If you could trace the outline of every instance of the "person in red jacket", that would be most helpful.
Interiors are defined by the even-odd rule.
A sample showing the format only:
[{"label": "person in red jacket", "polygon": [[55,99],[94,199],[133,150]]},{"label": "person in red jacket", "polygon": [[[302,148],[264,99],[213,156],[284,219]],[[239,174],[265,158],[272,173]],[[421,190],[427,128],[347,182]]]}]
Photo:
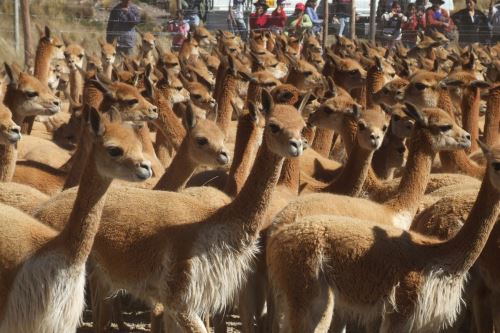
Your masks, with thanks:
[{"label": "person in red jacket", "polygon": [[438,31],[444,34],[451,40],[456,39],[456,27],[449,14],[447,10],[439,7],[446,2],[442,0],[430,0],[432,6],[426,10],[426,26],[428,32],[433,29]]},{"label": "person in red jacket", "polygon": [[254,13],[250,14],[249,21],[250,23],[250,27],[252,30],[257,29],[263,29],[267,28],[270,22],[270,17],[267,13],[266,15],[267,10],[269,7],[265,1],[266,0],[260,0],[256,2],[255,1],[254,5],[256,9]]},{"label": "person in red jacket", "polygon": [[285,0],[277,0],[277,7],[272,13],[272,26],[280,30],[283,30],[285,26],[287,20],[287,16],[285,12]]},{"label": "person in red jacket", "polygon": [[402,41],[406,47],[411,48],[416,47],[417,37],[417,33],[420,31],[425,31],[426,24],[425,17],[422,12],[417,12],[417,7],[415,3],[410,3],[408,6],[408,12],[407,17],[409,21],[402,23]]}]

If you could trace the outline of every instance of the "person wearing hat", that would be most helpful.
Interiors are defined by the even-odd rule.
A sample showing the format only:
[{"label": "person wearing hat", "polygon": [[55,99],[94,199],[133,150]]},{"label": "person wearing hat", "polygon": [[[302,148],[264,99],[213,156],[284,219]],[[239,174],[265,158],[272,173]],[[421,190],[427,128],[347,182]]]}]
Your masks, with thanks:
[{"label": "person wearing hat", "polygon": [[488,22],[488,19],[485,14],[476,8],[476,0],[465,0],[466,8],[459,11],[452,15],[453,20],[457,26],[459,33],[459,43],[466,44],[490,40],[490,30]]},{"label": "person wearing hat", "polygon": [[272,26],[278,29],[279,30],[284,30],[287,19],[287,16],[285,12],[285,0],[277,0],[277,5],[276,9],[272,12]]},{"label": "person wearing hat", "polygon": [[453,39],[452,33],[456,28],[447,10],[440,7],[445,3],[444,0],[430,0],[432,6],[426,10],[426,27],[428,31],[433,29],[445,34],[448,38]]},{"label": "person wearing hat", "polygon": [[267,10],[269,7],[265,1],[266,0],[258,0],[258,1],[254,3],[255,8],[256,8],[254,13],[250,14],[250,27],[252,30],[257,29],[263,29],[267,28],[270,20],[269,21],[270,15],[266,14]]},{"label": "person wearing hat", "polygon": [[312,27],[313,32],[318,33],[320,32],[322,28],[323,20],[319,19],[318,15],[316,11],[317,4],[317,0],[307,0],[305,6],[305,12],[310,18],[313,24],[313,29]]},{"label": "person wearing hat", "polygon": [[290,33],[294,33],[298,36],[302,35],[304,31],[313,27],[313,23],[309,17],[305,12],[305,5],[302,3],[297,3],[295,7],[294,13],[288,18],[287,23],[287,29]]}]

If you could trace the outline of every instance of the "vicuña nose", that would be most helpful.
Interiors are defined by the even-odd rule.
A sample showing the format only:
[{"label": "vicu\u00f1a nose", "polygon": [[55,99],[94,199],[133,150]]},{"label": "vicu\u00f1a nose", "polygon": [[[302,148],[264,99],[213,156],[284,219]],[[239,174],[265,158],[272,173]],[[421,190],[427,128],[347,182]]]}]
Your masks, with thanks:
[{"label": "vicu\u00f1a nose", "polygon": [[379,139],[379,135],[377,135],[373,133],[370,135],[370,138],[374,140]]}]

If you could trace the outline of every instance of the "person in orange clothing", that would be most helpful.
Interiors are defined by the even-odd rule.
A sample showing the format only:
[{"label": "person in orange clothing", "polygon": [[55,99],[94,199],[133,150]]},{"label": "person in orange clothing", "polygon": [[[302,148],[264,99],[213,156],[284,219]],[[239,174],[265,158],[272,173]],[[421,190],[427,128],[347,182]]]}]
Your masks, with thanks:
[{"label": "person in orange clothing", "polygon": [[446,35],[449,40],[455,40],[457,36],[457,32],[456,27],[447,10],[441,7],[445,2],[442,0],[430,0],[432,6],[426,10],[426,26],[428,32],[433,29],[438,31]]},{"label": "person in orange clothing", "polygon": [[272,12],[272,26],[278,29],[279,30],[283,30],[285,27],[287,19],[287,16],[285,12],[285,0],[277,0],[277,5],[276,9]]}]

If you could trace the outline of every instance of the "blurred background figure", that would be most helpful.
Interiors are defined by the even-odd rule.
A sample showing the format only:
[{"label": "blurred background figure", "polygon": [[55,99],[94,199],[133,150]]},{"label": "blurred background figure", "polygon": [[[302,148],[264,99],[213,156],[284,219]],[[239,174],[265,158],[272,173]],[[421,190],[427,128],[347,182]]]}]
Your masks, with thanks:
[{"label": "blurred background figure", "polygon": [[116,38],[117,42],[117,52],[126,55],[131,55],[136,44],[136,35],[135,26],[140,23],[140,12],[138,7],[133,4],[131,0],[123,0],[111,10],[106,31],[106,39],[108,43],[112,43]]},{"label": "blurred background figure", "polygon": [[430,0],[432,6],[426,9],[426,27],[428,34],[433,29],[445,34],[446,37],[451,40],[457,40],[457,34],[456,27],[447,10],[440,7],[446,3],[442,0]]},{"label": "blurred background figure", "polygon": [[466,44],[478,42],[484,42],[490,39],[490,30],[487,16],[482,12],[476,8],[476,0],[466,0],[466,8],[459,11],[452,15],[452,19],[459,31],[459,44]]},{"label": "blurred background figure", "polygon": [[258,0],[258,1],[254,3],[255,8],[255,12],[251,14],[249,19],[250,27],[251,30],[267,28],[270,20],[270,16],[266,13],[269,7],[265,1],[266,0]]},{"label": "blurred background figure", "polygon": [[287,25],[287,29],[290,34],[294,34],[300,38],[305,31],[313,27],[313,23],[307,14],[305,14],[305,5],[302,3],[297,3],[295,7],[294,13],[288,18]]},{"label": "blurred background figure", "polygon": [[277,5],[276,9],[272,12],[272,27],[277,30],[283,31],[287,20],[287,16],[285,12],[285,0],[277,0]]},{"label": "blurred background figure", "polygon": [[425,31],[426,22],[425,21],[425,16],[423,11],[418,11],[415,3],[410,3],[408,7],[407,18],[407,22],[402,23],[402,41],[404,45],[408,48],[412,48],[416,46],[418,31]]},{"label": "blurred background figure", "polygon": [[190,26],[187,20],[185,20],[184,11],[179,9],[176,13],[176,18],[173,24],[173,31],[170,31],[175,33],[172,40],[172,49],[175,51],[179,50],[182,45],[184,41],[188,36],[190,30]]},{"label": "blurred background figure", "polygon": [[323,20],[319,19],[318,15],[316,11],[317,4],[317,0],[307,0],[306,4],[305,5],[305,12],[309,17],[313,25],[312,30],[315,33],[320,33],[322,29]]},{"label": "blurred background figure", "polygon": [[229,9],[228,21],[230,28],[229,30],[235,34],[240,36],[244,42],[247,40],[247,27],[245,21],[244,8],[245,4],[245,0],[233,0],[233,4]]},{"label": "blurred background figure", "polygon": [[403,23],[407,22],[407,17],[401,13],[401,7],[399,2],[394,1],[391,6],[391,11],[386,13],[382,15],[383,28],[382,32],[382,36],[385,42],[386,47],[391,48],[395,45],[396,42],[401,40],[401,28]]},{"label": "blurred background figure", "polygon": [[349,26],[350,18],[352,10],[352,0],[335,0],[333,8],[333,20],[335,24],[337,20],[340,28],[338,32],[339,36],[347,36],[349,33]]}]

